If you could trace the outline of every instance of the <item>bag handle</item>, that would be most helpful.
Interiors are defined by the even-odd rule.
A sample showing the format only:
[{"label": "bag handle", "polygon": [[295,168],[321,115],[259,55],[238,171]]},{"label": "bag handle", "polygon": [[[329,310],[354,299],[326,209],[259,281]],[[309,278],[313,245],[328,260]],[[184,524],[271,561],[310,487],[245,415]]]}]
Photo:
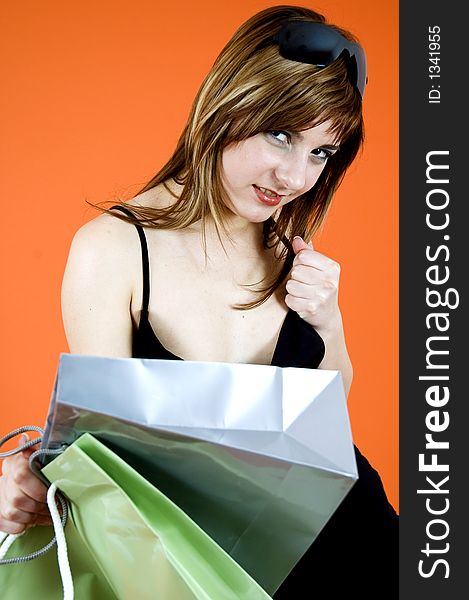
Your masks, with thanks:
[{"label": "bag handle", "polygon": [[[0,439],[0,448],[8,441],[16,436],[29,431],[33,431],[40,434],[40,436],[21,445],[9,451],[4,452],[0,452],[0,458],[5,458],[19,453],[41,442],[44,434],[44,429],[34,425],[19,427]],[[16,538],[11,539],[9,535],[2,543],[2,550],[6,543],[8,548],[0,554],[0,565],[5,564],[13,564],[32,560],[46,553],[56,545],[56,536],[44,547],[27,555],[8,559],[4,559],[3,556]],[[39,449],[29,456],[29,465],[32,472],[42,480],[49,489],[51,484],[42,473],[37,465],[36,460],[41,455],[59,454],[64,450],[60,449],[55,450]],[[64,528],[68,518],[68,505],[63,495],[57,491],[57,497],[61,505],[62,511],[62,516],[61,523]]]},{"label": "bag handle", "polygon": [[11,456],[31,447],[42,441],[44,433],[43,429],[35,425],[28,426],[24,426],[16,429],[0,439],[0,448],[8,441],[14,437],[28,431],[33,431],[38,433],[41,435],[39,437],[32,440],[29,440],[19,447],[9,451],[4,452],[0,452],[0,458],[5,458]]},{"label": "bag handle", "polygon": [[[29,456],[29,466],[32,472],[48,486],[47,497],[47,503],[52,519],[55,534],[52,540],[44,547],[27,555],[5,559],[4,557],[15,540],[25,533],[7,535],[0,542],[0,565],[14,564],[28,561],[47,553],[57,543],[59,569],[64,590],[64,600],[73,600],[74,595],[73,582],[68,556],[64,530],[68,517],[69,511],[67,502],[62,493],[58,491],[55,484],[49,482],[40,469],[37,463],[38,457],[46,455],[57,455],[63,452],[64,447],[57,449],[39,449]],[[0,439],[0,448],[8,441],[18,435],[32,430],[41,435],[36,438],[28,441],[12,450],[0,453],[0,458],[5,458],[21,452],[41,442],[45,431],[36,425],[19,427]],[[62,516],[60,516],[56,501],[56,498],[59,502],[62,510]]]}]

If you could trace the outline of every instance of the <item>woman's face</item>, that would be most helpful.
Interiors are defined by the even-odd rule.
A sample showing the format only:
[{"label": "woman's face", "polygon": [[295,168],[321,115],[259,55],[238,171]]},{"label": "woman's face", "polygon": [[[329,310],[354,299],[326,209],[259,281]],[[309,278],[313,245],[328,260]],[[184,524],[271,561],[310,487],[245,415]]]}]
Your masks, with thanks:
[{"label": "woman's face", "polygon": [[334,143],[334,136],[327,131],[331,124],[329,121],[301,132],[283,131],[269,131],[258,134],[238,143],[232,144],[223,150],[222,161],[222,178],[228,197],[228,208],[236,215],[252,223],[264,222],[281,207],[297,198],[313,187],[325,166],[328,158],[338,150],[338,146]]}]

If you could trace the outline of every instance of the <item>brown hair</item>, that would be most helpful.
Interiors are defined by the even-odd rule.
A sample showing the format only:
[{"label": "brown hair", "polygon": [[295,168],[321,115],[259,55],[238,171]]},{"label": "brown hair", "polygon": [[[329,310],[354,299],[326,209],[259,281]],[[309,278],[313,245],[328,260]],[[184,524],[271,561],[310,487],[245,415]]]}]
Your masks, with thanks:
[{"label": "brown hair", "polygon": [[[333,196],[363,142],[362,100],[348,79],[346,62],[341,58],[325,68],[284,59],[280,56],[277,45],[268,41],[285,22],[293,20],[327,22],[323,16],[305,7],[275,6],[261,11],[243,23],[223,49],[203,82],[195,99],[187,122],[172,156],[139,193],[146,191],[171,179],[182,185],[182,191],[169,208],[131,207],[136,219],[111,213],[121,218],[150,227],[181,229],[201,220],[203,225],[212,217],[218,230],[225,231],[226,193],[222,185],[220,167],[223,150],[230,144],[269,130],[301,131],[329,120],[340,150],[330,157],[315,186],[300,198],[282,207],[276,222],[271,218],[264,223],[264,248],[275,247],[280,269],[258,288],[255,301],[237,308],[252,308],[261,304],[280,286],[290,269],[294,255],[289,239],[298,234],[308,241],[323,221]],[[350,33],[333,26],[347,38],[356,41]]]}]

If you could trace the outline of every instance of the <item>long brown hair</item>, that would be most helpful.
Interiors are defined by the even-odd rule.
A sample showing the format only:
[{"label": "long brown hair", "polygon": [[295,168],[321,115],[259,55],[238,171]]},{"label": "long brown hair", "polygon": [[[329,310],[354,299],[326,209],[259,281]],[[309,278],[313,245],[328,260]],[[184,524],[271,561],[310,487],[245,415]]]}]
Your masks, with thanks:
[{"label": "long brown hair", "polygon": [[[275,221],[271,218],[263,224],[264,248],[275,248],[279,269],[256,287],[256,300],[237,308],[252,308],[261,304],[281,285],[290,269],[294,255],[290,241],[295,234],[309,241],[324,219],[333,196],[363,142],[363,125],[361,99],[349,81],[346,62],[341,58],[324,68],[288,60],[281,57],[277,45],[268,42],[285,22],[293,20],[327,22],[322,15],[304,7],[276,6],[261,11],[243,23],[223,49],[203,82],[195,99],[186,125],[171,158],[138,193],[149,190],[172,179],[182,186],[182,192],[168,208],[131,207],[136,219],[112,212],[115,216],[144,226],[178,230],[201,220],[203,233],[208,218],[213,219],[218,232],[225,231],[226,193],[222,184],[220,164],[223,151],[228,145],[269,130],[300,131],[330,120],[333,134],[340,148],[328,161],[315,186],[301,197],[283,207]],[[356,41],[350,33],[333,26],[347,38]]]}]

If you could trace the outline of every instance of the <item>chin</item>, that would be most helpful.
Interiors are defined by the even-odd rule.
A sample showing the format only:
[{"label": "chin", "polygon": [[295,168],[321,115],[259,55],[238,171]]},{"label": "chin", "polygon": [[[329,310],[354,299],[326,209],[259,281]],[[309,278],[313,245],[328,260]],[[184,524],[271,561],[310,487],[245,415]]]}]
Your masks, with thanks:
[{"label": "chin", "polygon": [[268,211],[263,211],[263,213],[259,212],[254,212],[250,214],[243,214],[238,216],[253,224],[257,224],[266,222],[274,213],[274,211],[266,212]]}]

